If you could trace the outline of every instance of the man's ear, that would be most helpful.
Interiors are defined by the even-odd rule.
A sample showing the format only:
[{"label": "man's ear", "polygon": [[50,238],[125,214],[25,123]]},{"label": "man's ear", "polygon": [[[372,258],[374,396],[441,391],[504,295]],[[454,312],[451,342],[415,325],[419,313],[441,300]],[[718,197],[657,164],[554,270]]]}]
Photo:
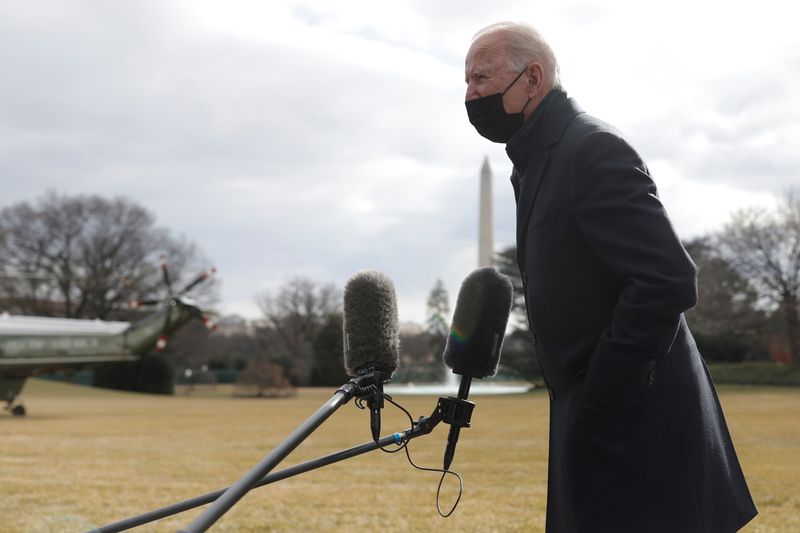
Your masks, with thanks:
[{"label": "man's ear", "polygon": [[527,69],[528,91],[528,97],[534,98],[542,93],[545,85],[543,68],[541,64],[535,62],[528,65]]}]

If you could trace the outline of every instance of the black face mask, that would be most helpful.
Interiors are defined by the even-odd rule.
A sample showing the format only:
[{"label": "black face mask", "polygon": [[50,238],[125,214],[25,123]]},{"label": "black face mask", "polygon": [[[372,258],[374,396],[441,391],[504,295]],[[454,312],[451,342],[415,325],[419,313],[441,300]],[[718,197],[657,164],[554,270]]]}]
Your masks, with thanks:
[{"label": "black face mask", "polygon": [[524,122],[524,111],[531,99],[529,98],[522,110],[518,113],[509,114],[505,110],[503,103],[503,96],[526,71],[522,70],[502,93],[497,93],[467,101],[465,103],[470,122],[480,135],[494,142],[507,143]]}]

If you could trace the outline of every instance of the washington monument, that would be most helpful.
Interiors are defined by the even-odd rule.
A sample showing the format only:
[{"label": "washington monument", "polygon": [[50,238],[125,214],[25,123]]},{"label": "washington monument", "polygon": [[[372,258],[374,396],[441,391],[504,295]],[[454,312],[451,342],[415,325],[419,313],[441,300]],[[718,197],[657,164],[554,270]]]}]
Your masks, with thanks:
[{"label": "washington monument", "polygon": [[488,157],[485,157],[481,170],[480,181],[479,224],[478,267],[488,267],[493,266],[493,247],[494,249],[493,236],[492,189],[492,176],[488,161]]}]

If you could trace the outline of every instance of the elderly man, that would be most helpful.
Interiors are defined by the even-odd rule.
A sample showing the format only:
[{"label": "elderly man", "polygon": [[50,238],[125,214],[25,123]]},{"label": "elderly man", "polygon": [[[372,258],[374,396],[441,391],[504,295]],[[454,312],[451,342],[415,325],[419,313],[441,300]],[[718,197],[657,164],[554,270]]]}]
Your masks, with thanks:
[{"label": "elderly man", "polygon": [[643,160],[615,129],[582,111],[560,86],[556,59],[550,47],[532,27],[502,22],[479,31],[466,56],[466,109],[477,132],[491,141],[503,143],[514,166],[511,178],[517,203],[517,256],[525,293],[529,323],[550,397],[550,423],[547,532],[734,532],[756,515],[712,382],[682,314],[696,303],[696,269],[673,229]]}]

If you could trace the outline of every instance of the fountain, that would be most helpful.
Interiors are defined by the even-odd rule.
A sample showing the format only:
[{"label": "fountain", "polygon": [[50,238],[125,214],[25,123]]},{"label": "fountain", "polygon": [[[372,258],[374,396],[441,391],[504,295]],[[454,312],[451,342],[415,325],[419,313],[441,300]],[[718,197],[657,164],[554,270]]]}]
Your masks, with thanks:
[{"label": "fountain", "polygon": [[[392,395],[423,395],[446,396],[457,396],[461,377],[447,370],[445,381],[441,383],[435,383],[417,384],[413,383],[397,384],[388,384],[383,388],[386,393]],[[521,394],[531,391],[533,386],[529,384],[506,384],[495,382],[485,382],[479,379],[473,379],[470,388],[470,396],[481,395]]]}]

